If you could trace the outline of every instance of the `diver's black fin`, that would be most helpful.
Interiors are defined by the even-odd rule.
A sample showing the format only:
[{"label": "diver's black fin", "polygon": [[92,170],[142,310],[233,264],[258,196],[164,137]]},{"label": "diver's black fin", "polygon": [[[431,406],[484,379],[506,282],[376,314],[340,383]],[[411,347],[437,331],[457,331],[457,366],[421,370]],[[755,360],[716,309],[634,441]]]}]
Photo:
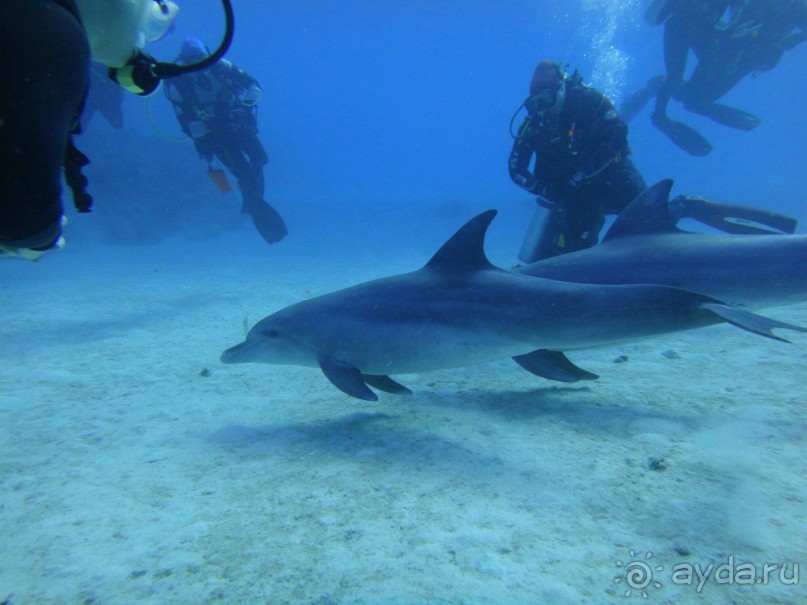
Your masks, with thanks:
[{"label": "diver's black fin", "polygon": [[282,218],[276,210],[264,200],[257,199],[250,202],[245,207],[245,211],[251,215],[254,224],[257,230],[263,239],[270,244],[276,243],[283,239],[288,233],[286,225]]},{"label": "diver's black fin", "polygon": [[513,357],[513,360],[530,373],[551,380],[563,382],[576,382],[580,380],[593,380],[600,377],[575,365],[561,352],[539,349],[530,353]]},{"label": "diver's black fin", "polygon": [[669,137],[673,143],[680,148],[691,155],[698,157],[702,157],[708,155],[712,149],[712,145],[699,133],[694,129],[682,123],[681,123],[665,117],[661,119],[654,119],[653,124]]},{"label": "diver's black fin", "polygon": [[670,15],[673,9],[671,0],[653,0],[650,5],[646,10],[644,17],[646,22],[651,25],[659,25],[665,21]]},{"label": "diver's black fin", "polygon": [[683,198],[683,216],[692,218],[712,227],[731,234],[793,234],[797,226],[797,219],[766,210],[743,206],[719,203],[696,197]]},{"label": "diver's black fin", "polygon": [[790,342],[781,337],[775,335],[772,331],[773,328],[779,328],[802,332],[807,332],[807,329],[793,324],[778,321],[737,308],[718,303],[702,303],[701,307],[714,313],[727,322],[750,332],[776,340],[784,342]]},{"label": "diver's black fin", "polygon": [[378,397],[365,383],[361,373],[359,369],[349,364],[324,355],[319,360],[319,365],[323,373],[336,388],[353,397],[368,401],[377,401]]},{"label": "diver's black fin", "polygon": [[758,116],[737,108],[717,103],[713,103],[702,107],[686,107],[690,111],[705,116],[716,122],[731,128],[747,131],[753,130],[762,122]]},{"label": "diver's black fin", "polygon": [[659,89],[664,81],[664,76],[658,75],[653,78],[642,88],[628,96],[619,107],[618,112],[620,117],[625,123],[629,122],[639,114],[649,101],[657,95]]},{"label": "diver's black fin", "polygon": [[411,390],[390,378],[388,375],[376,375],[362,374],[364,381],[371,386],[376,388],[384,392],[395,394],[412,394]]}]

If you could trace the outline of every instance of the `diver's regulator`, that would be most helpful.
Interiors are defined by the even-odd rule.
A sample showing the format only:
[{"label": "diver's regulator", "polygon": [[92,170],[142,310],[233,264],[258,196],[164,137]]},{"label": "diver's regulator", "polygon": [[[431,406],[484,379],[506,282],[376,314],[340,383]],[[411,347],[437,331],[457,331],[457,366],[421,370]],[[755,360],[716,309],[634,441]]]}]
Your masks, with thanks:
[{"label": "diver's regulator", "polygon": [[[234,26],[234,20],[231,0],[221,0],[225,15],[225,31],[223,39],[216,51],[201,61],[195,63],[184,65],[160,62],[138,49],[123,67],[110,67],[107,75],[118,84],[127,90],[141,96],[148,96],[156,90],[162,80],[179,76],[188,73],[208,68],[220,60],[228,49],[232,41]],[[164,4],[164,0],[154,0],[159,4]]]}]

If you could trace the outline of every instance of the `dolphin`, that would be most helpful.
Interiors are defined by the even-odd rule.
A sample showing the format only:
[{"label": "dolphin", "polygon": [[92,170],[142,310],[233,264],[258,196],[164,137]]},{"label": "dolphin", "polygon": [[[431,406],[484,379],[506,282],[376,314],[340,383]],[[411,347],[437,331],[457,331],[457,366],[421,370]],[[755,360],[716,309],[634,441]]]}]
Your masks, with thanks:
[{"label": "dolphin", "polygon": [[388,376],[466,366],[511,357],[530,373],[557,380],[573,381],[598,377],[573,365],[561,352],[705,326],[725,321],[752,332],[780,340],[771,328],[805,329],[732,308],[711,297],[676,288],[654,285],[582,285],[521,275],[495,267],[488,261],[483,248],[485,233],[497,211],[491,209],[470,220],[447,241],[423,268],[409,273],[378,279],[293,304],[259,321],[248,333],[245,341],[224,351],[220,360],[226,364],[251,362],[318,367],[335,387],[356,398],[375,402],[378,397],[370,386],[389,393],[410,393],[408,389]]},{"label": "dolphin", "polygon": [[762,234],[744,235],[690,233],[677,229],[668,201],[673,181],[664,180],[645,190],[617,217],[600,244],[588,249],[531,263],[515,269],[520,274],[586,284],[654,284],[678,287],[716,298],[727,304],[752,309],[807,301],[807,235]]}]

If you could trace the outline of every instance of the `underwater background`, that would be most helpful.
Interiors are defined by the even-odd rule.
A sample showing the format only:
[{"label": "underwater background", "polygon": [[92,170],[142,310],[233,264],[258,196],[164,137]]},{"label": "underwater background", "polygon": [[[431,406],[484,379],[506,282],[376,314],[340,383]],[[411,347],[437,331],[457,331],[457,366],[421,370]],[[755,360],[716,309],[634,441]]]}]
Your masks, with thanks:
[{"label": "underwater background", "polygon": [[[227,58],[258,79],[265,91],[259,107],[260,134],[271,160],[266,169],[267,198],[288,220],[293,241],[315,249],[327,236],[361,241],[379,232],[404,241],[431,227],[417,216],[450,217],[455,226],[480,209],[497,208],[501,214],[491,230],[493,241],[507,241],[517,248],[522,234],[518,226],[532,211],[535,200],[508,180],[507,160],[512,142],[508,128],[510,118],[525,98],[533,68],[541,58],[552,58],[580,71],[585,80],[608,94],[616,104],[663,69],[662,28],[644,24],[642,1],[411,1],[347,2],[236,2],[236,36]],[[724,98],[725,102],[758,114],[763,122],[751,134],[726,128],[670,103],[670,115],[697,128],[715,145],[706,158],[693,158],[680,151],[650,124],[650,106],[628,125],[633,160],[649,185],[666,177],[675,179],[674,194],[696,195],[731,203],[757,205],[803,218],[805,211],[803,93],[806,74],[804,44],[786,54],[775,70],[744,80]],[[206,237],[241,222],[233,211],[237,192],[223,199],[204,173],[206,167],[189,142],[174,143],[161,137],[184,139],[166,99],[160,90],[149,100],[127,95],[124,131],[116,133],[98,116],[79,142],[94,162],[89,169],[97,215],[75,218],[69,232],[76,241],[87,241],[84,229],[111,243],[134,243],[173,236]],[[218,4],[211,0],[182,6],[175,31],[147,49],[161,60],[174,60],[186,35],[194,35],[215,49],[223,32],[223,18]],[[261,250],[268,255],[285,254],[281,248]]]},{"label": "underwater background", "polygon": [[[645,3],[634,0],[235,1],[236,36],[226,58],[257,78],[265,91],[259,106],[260,136],[268,152],[265,196],[290,226],[287,239],[269,247],[241,211],[237,191],[222,196],[206,176],[207,165],[184,139],[162,90],[149,98],[125,97],[125,128],[115,131],[97,114],[76,143],[93,161],[86,171],[96,208],[78,216],[65,193],[67,248],[36,263],[1,262],[4,316],[0,328],[0,602],[5,605],[157,603],[623,603],[807,603],[807,581],[689,585],[670,581],[669,569],[677,562],[720,565],[730,560],[786,565],[807,564],[806,339],[797,335],[789,346],[722,326],[579,353],[574,360],[603,377],[587,387],[558,387],[521,371],[510,362],[406,377],[415,397],[368,404],[343,396],[314,369],[279,366],[222,366],[217,357],[261,317],[303,298],[420,267],[459,226],[482,209],[497,208],[485,247],[495,265],[512,267],[536,201],[508,178],[509,121],[526,96],[534,65],[544,57],[564,62],[618,103],[663,69],[661,29],[643,22]],[[715,147],[705,159],[686,156],[650,124],[650,107],[628,125],[633,161],[648,183],[673,177],[675,193],[771,209],[807,221],[805,106],[807,44],[787,53],[774,70],[741,82],[724,100],[762,117],[754,132],[733,131],[671,105],[668,114],[697,128]],[[221,8],[215,0],[184,1],[174,31],[145,50],[162,60],[174,60],[187,34],[215,48],[224,29]],[[632,562],[651,562],[659,583],[627,591],[624,570]],[[807,306],[800,304],[765,312],[784,321],[807,325]]]}]

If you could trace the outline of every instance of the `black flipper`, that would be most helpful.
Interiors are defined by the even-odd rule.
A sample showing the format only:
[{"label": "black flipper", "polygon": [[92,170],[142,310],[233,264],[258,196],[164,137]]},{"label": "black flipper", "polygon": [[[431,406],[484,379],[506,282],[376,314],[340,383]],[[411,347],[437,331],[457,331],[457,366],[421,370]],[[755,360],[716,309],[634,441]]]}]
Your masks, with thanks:
[{"label": "black flipper", "polygon": [[714,202],[698,197],[682,198],[683,206],[683,216],[692,218],[712,227],[731,234],[793,234],[797,226],[797,219],[765,210],[744,206],[726,204]]},{"label": "black flipper", "polygon": [[688,110],[707,117],[716,122],[731,128],[747,131],[751,131],[759,125],[761,120],[758,116],[737,108],[717,103],[713,103],[708,105],[700,107],[687,106]]},{"label": "black flipper", "polygon": [[651,25],[659,25],[665,21],[669,16],[674,8],[672,0],[653,0],[650,5],[646,10],[644,17],[646,22]]},{"label": "black flipper", "polygon": [[319,364],[323,373],[331,382],[336,388],[353,397],[368,401],[377,401],[378,397],[374,392],[367,387],[360,371],[354,366],[327,356],[319,358]]},{"label": "black flipper", "polygon": [[651,99],[655,97],[664,81],[664,76],[658,75],[653,78],[642,88],[628,96],[619,107],[618,112],[620,117],[625,123],[629,122],[638,115]]},{"label": "black flipper", "polygon": [[411,390],[390,378],[388,375],[374,375],[362,374],[364,381],[371,386],[376,388],[384,392],[395,394],[404,394],[408,395],[412,394]]},{"label": "black flipper", "polygon": [[661,119],[654,119],[653,124],[669,137],[673,143],[680,148],[691,155],[698,157],[702,157],[708,155],[712,149],[712,145],[699,133],[694,129],[684,124],[665,117]]},{"label": "black flipper", "polygon": [[594,380],[600,377],[595,374],[587,371],[575,365],[561,352],[539,349],[530,353],[513,357],[513,360],[530,373],[551,380],[563,382],[575,382],[581,380]]},{"label": "black flipper", "polygon": [[264,200],[260,199],[255,199],[246,204],[244,210],[251,215],[254,224],[257,230],[263,239],[270,244],[276,243],[283,239],[288,233],[286,225],[282,218],[276,210]]},{"label": "black flipper", "polygon": [[807,332],[807,329],[796,325],[771,319],[734,307],[727,306],[719,303],[703,303],[701,307],[714,313],[727,322],[750,332],[776,340],[784,342],[791,342],[783,338],[776,336],[771,330],[775,328],[787,329],[802,332]]}]

